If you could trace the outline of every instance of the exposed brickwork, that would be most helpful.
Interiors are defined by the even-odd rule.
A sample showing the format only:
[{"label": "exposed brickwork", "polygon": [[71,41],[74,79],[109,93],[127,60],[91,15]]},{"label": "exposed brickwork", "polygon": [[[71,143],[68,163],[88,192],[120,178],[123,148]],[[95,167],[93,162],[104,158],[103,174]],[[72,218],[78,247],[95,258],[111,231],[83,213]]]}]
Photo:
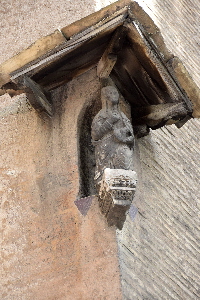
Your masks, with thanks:
[{"label": "exposed brickwork", "polygon": [[140,157],[139,176],[139,182],[135,204],[140,210],[133,223],[129,216],[123,230],[119,235],[120,255],[121,260],[122,278],[125,299],[199,299],[199,260],[200,256],[199,249],[199,182],[200,178],[199,171],[200,167],[199,140],[198,133],[200,130],[200,124],[192,121],[179,130],[173,126],[159,130],[153,133],[148,137],[141,139],[138,144]]},{"label": "exposed brickwork", "polygon": [[138,0],[137,2],[141,5],[154,21],[161,31],[167,46],[172,53],[176,55],[181,59],[191,75],[199,87],[200,82],[199,61],[199,49],[200,45],[199,38],[199,31],[200,13],[199,15],[200,4],[198,0],[166,0],[162,1],[154,0]]},{"label": "exposed brickwork", "polygon": [[[200,141],[199,137],[200,129],[200,120],[191,120],[180,129],[171,126],[152,132],[149,136],[138,140],[137,157],[140,163],[137,167],[139,175],[139,182],[135,204],[140,209],[133,223],[128,216],[123,232],[118,233],[124,298],[128,300],[145,299],[152,300],[169,299],[190,300],[199,299],[200,295],[199,274],[200,247],[199,240],[199,225],[200,191],[199,187],[200,177]],[[199,24],[199,12],[200,6],[199,1],[158,1],[154,0],[150,1],[139,1],[144,6],[161,30],[167,45],[172,52],[181,58],[198,85],[200,85],[199,68],[199,34],[198,30]]]}]

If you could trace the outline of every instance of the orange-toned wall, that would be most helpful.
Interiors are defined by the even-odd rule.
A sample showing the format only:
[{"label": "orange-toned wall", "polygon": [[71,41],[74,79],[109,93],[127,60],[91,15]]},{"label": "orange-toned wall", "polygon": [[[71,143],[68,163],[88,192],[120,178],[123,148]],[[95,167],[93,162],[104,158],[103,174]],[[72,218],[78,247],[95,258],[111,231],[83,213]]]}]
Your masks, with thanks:
[{"label": "orange-toned wall", "polygon": [[43,115],[38,115],[34,109],[30,107],[24,95],[13,98],[4,95],[1,100],[1,194],[2,198],[1,207],[1,214],[2,224],[1,229],[2,239],[1,266],[2,270],[1,283],[1,299],[15,300],[78,299],[121,299],[120,280],[118,267],[117,248],[114,228],[108,228],[98,208],[97,199],[93,200],[90,210],[85,217],[79,212],[74,202],[79,194],[78,141],[77,122],[86,104],[99,97],[99,83],[97,79],[95,70],[91,70],[53,93],[53,99],[55,106],[55,114],[52,119]]},{"label": "orange-toned wall", "polygon": [[[8,95],[0,96],[0,169],[1,223],[0,230],[1,234],[0,299],[9,300],[29,300],[112,299],[121,299],[120,281],[118,268],[117,249],[115,238],[115,230],[107,227],[98,209],[97,201],[94,200],[86,217],[82,216],[74,203],[78,196],[79,189],[77,121],[85,104],[93,98],[97,97],[99,86],[93,70],[72,82],[54,93],[54,102],[57,102],[56,113],[52,119],[44,116],[39,116],[27,102],[25,94],[11,99]],[[0,22],[1,33],[0,40],[0,63],[26,48],[39,38],[51,33],[58,28],[61,28],[94,12],[96,7],[96,2],[92,0],[74,1],[65,1],[39,0],[35,1],[23,0],[17,1],[5,0],[1,1]],[[107,5],[106,1],[98,1],[98,5]]]}]

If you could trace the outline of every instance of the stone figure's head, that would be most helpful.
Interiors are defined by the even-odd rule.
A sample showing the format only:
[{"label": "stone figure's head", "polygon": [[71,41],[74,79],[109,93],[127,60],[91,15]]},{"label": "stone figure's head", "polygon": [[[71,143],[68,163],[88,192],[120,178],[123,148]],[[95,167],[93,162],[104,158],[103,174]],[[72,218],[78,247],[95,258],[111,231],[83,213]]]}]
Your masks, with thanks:
[{"label": "stone figure's head", "polygon": [[117,90],[114,86],[105,86],[107,87],[103,87],[101,91],[101,95],[102,103],[105,104],[110,104],[114,105],[118,104],[119,100],[119,94]]}]

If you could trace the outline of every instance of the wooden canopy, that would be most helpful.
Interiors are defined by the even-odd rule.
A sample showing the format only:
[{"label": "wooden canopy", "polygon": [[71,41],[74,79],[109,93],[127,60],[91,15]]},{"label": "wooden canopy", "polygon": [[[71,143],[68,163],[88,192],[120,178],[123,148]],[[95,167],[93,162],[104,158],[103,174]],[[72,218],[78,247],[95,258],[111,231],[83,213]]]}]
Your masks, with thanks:
[{"label": "wooden canopy", "polygon": [[131,104],[133,125],[138,126],[144,125],[154,129],[158,128],[166,124],[176,123],[179,127],[191,117],[200,117],[200,91],[193,81],[179,59],[169,52],[165,45],[159,30],[150,18],[135,1],[121,0],[89,16],[66,27],[56,31],[52,34],[37,41],[27,49],[0,65],[0,95],[7,92],[11,95],[26,91],[34,95],[37,108],[45,110],[49,115],[53,115],[51,100],[48,95],[50,91],[68,82],[73,78],[96,66],[98,76],[102,81],[111,77],[125,99]]}]

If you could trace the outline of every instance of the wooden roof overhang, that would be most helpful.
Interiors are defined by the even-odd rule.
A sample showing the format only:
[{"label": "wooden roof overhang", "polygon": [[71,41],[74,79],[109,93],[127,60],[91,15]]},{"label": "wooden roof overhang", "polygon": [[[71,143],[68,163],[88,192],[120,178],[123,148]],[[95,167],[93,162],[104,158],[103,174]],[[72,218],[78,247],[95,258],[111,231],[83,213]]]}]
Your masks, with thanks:
[{"label": "wooden roof overhang", "polygon": [[151,128],[155,129],[167,124],[176,123],[179,127],[191,117],[200,117],[200,92],[181,62],[178,58],[168,51],[159,30],[150,18],[135,1],[121,0],[105,8],[50,35],[41,39],[24,51],[4,63],[0,67],[0,83],[1,87],[0,94],[7,92],[11,95],[25,91],[33,94],[36,108],[45,110],[49,115],[53,114],[51,101],[48,97],[49,92],[97,65],[97,74],[102,80],[111,77],[125,99],[130,103],[132,111],[132,121],[135,126],[145,125]]}]

